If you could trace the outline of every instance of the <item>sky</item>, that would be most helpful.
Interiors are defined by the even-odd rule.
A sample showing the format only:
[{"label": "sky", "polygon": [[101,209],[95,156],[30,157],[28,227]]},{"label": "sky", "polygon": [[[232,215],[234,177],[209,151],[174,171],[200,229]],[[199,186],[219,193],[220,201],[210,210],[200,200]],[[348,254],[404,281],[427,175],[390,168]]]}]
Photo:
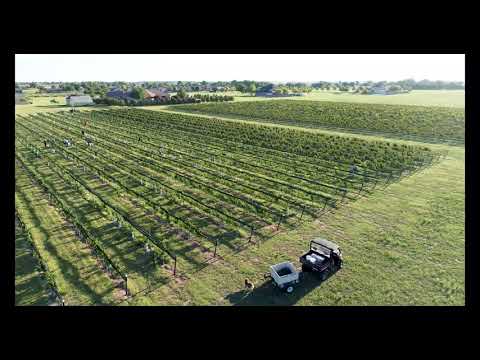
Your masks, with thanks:
[{"label": "sky", "polygon": [[144,81],[217,81],[248,80],[279,82],[293,81],[300,82],[329,81],[394,81],[412,78],[418,81],[422,79],[452,81],[465,81],[465,54],[242,54],[65,54],[15,54],[15,82],[28,82],[123,81],[129,82]]}]

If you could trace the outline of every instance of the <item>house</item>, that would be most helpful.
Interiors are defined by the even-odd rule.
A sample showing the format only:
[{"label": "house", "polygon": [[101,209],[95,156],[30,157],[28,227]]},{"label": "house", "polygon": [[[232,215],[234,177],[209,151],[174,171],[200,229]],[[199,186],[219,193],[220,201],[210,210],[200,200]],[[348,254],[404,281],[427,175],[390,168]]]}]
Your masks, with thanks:
[{"label": "house", "polygon": [[107,98],[108,97],[123,99],[127,99],[130,98],[129,94],[130,93],[121,89],[116,88],[106,93]]},{"label": "house", "polygon": [[255,96],[260,97],[270,97],[275,95],[273,91],[271,90],[267,91],[257,91],[255,94]]},{"label": "house", "polygon": [[374,86],[369,89],[369,93],[371,94],[386,95],[389,93],[388,90],[385,85],[376,85],[378,86]]},{"label": "house", "polygon": [[145,92],[145,98],[155,100],[169,100],[170,98],[170,94],[169,94],[167,89],[165,88],[159,88],[157,89],[146,89]]},{"label": "house", "polygon": [[256,90],[255,96],[261,96],[268,97],[275,96],[275,92],[276,86],[273,84],[268,84]]},{"label": "house", "polygon": [[88,95],[70,95],[65,98],[66,100],[66,105],[69,106],[78,106],[89,105],[93,104],[93,102],[92,98]]},{"label": "house", "polygon": [[47,87],[46,89],[47,93],[60,93],[64,92],[64,89],[63,88],[51,87]]},{"label": "house", "polygon": [[[132,90],[130,89],[126,91],[116,88],[114,89],[113,89],[107,93],[106,92],[106,97],[116,98],[116,99],[132,101],[137,101],[137,99],[132,96]],[[146,93],[144,97],[148,98]]]}]

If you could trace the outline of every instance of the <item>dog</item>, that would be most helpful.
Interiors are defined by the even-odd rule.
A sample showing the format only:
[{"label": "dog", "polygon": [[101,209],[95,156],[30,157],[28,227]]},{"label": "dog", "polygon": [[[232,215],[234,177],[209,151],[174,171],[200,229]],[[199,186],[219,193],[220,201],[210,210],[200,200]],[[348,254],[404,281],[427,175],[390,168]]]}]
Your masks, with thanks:
[{"label": "dog", "polygon": [[252,290],[254,289],[254,285],[253,282],[251,282],[247,277],[245,280],[245,288],[248,290]]}]

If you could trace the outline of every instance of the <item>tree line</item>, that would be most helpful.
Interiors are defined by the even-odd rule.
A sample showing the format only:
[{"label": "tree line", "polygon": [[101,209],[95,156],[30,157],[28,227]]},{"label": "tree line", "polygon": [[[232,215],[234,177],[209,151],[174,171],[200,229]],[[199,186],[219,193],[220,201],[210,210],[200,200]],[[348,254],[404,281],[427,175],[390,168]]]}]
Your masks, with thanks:
[{"label": "tree line", "polygon": [[[127,98],[125,99],[110,97],[93,98],[94,104],[99,104],[119,106],[137,106],[160,105],[185,104],[190,103],[213,102],[233,101],[235,97],[226,95],[200,94],[196,94],[192,96],[188,96],[185,92],[180,92],[168,99],[144,99],[143,97],[139,98]],[[136,91],[135,96],[139,96]]]},{"label": "tree line", "polygon": [[171,92],[222,92],[237,91],[248,94],[272,90],[278,93],[307,93],[314,89],[319,90],[355,91],[361,92],[365,89],[377,86],[385,86],[397,88],[404,91],[417,90],[463,90],[466,86],[461,81],[422,80],[406,79],[398,81],[381,81],[377,82],[369,81],[332,82],[322,81],[309,83],[303,82],[296,82],[276,83],[261,81],[241,80],[211,82],[203,81],[174,81],[170,82],[154,81],[138,82],[134,83],[121,81],[111,82],[94,81],[88,82],[59,82],[53,83],[19,82],[15,84],[16,91],[20,92],[26,88],[35,88],[42,92],[77,92],[87,94],[93,97],[104,97],[110,89],[117,88],[125,91],[131,89],[144,89],[163,88]]}]

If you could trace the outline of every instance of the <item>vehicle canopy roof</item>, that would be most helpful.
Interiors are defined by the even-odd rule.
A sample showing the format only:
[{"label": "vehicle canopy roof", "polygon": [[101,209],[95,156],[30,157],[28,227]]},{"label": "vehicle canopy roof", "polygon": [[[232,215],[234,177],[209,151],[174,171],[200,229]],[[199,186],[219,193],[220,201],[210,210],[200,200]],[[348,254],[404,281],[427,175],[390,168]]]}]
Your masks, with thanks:
[{"label": "vehicle canopy roof", "polygon": [[311,247],[316,246],[314,245],[319,245],[332,250],[336,252],[339,248],[340,247],[336,244],[332,242],[322,238],[318,237],[319,238],[314,238],[311,242]]}]

